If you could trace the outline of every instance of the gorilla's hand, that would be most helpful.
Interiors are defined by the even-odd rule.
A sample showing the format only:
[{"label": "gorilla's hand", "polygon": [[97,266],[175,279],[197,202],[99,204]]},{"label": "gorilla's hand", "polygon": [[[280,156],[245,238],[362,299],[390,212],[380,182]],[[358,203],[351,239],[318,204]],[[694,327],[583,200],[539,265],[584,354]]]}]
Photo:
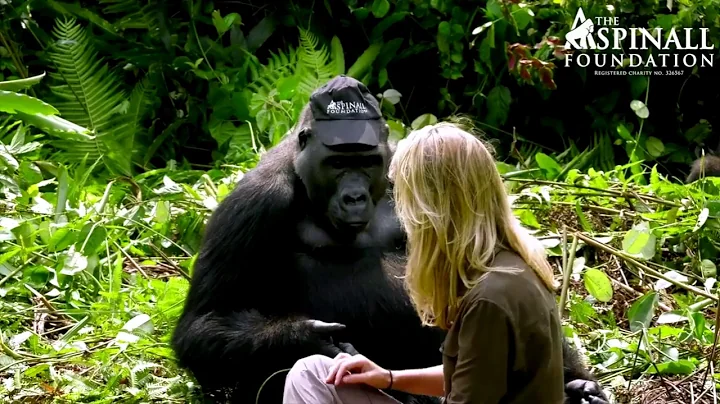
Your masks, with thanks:
[{"label": "gorilla's hand", "polygon": [[355,355],[359,355],[359,353],[354,347],[354,346],[349,343],[344,343],[340,342],[342,343],[338,343],[338,346],[341,351],[353,356]]},{"label": "gorilla's hand", "polygon": [[340,348],[334,344],[332,337],[333,332],[342,330],[346,328],[345,324],[335,323],[329,323],[318,320],[305,320],[305,322],[318,340],[320,341],[320,354],[333,358],[343,351]]},{"label": "gorilla's hand", "polygon": [[590,404],[610,404],[606,396],[597,382],[590,380],[576,379],[566,384],[565,389],[566,399],[564,404],[582,404],[583,399]]}]

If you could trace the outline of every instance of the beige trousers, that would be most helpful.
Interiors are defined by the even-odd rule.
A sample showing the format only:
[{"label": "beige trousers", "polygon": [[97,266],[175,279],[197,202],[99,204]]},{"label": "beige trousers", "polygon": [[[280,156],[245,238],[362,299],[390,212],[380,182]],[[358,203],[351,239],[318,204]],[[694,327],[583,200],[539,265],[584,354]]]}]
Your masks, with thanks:
[{"label": "beige trousers", "polygon": [[337,387],[331,384],[327,384],[325,380],[333,363],[333,359],[323,355],[313,355],[297,361],[287,375],[285,383],[283,404],[402,404],[390,396],[379,390],[365,385],[345,385]]}]

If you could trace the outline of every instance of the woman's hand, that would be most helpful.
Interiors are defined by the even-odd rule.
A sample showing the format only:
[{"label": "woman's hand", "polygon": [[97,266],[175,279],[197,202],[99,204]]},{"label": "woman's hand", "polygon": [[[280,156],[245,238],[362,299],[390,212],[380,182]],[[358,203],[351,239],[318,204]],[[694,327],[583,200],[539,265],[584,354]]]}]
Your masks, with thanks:
[{"label": "woman's hand", "polygon": [[326,383],[338,386],[344,384],[365,384],[378,389],[385,389],[389,387],[390,383],[390,372],[379,366],[362,355],[356,355],[352,356],[342,353],[335,357],[335,363],[331,368]]}]

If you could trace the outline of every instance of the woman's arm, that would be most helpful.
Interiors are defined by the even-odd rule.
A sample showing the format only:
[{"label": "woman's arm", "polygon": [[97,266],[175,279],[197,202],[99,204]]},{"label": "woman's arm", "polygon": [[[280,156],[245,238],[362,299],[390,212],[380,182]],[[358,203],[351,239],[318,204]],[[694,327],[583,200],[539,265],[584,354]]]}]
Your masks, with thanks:
[{"label": "woman's arm", "polygon": [[440,397],[444,395],[444,382],[442,365],[428,368],[391,371],[384,369],[362,355],[349,356],[340,354],[336,359],[336,363],[330,370],[326,382],[338,386],[344,384],[365,384],[380,389],[390,389],[407,393]]},{"label": "woman's arm", "polygon": [[429,368],[392,371],[393,381],[392,389],[405,392],[412,394],[435,396],[440,397],[444,395],[444,389],[443,366],[439,365]]}]

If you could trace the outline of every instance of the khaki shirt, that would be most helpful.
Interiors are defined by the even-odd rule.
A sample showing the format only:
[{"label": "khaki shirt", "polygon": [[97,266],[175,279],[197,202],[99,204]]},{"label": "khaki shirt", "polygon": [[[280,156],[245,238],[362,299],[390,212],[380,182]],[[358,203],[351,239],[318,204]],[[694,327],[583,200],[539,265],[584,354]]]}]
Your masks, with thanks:
[{"label": "khaki shirt", "polygon": [[492,265],[516,268],[521,271],[517,273],[491,272],[469,291],[461,302],[456,320],[449,331],[442,347],[445,395],[444,404],[529,404],[562,404],[564,400],[564,389],[562,343],[563,337],[554,295],[546,288],[541,280],[517,253],[503,250],[497,254]]}]

